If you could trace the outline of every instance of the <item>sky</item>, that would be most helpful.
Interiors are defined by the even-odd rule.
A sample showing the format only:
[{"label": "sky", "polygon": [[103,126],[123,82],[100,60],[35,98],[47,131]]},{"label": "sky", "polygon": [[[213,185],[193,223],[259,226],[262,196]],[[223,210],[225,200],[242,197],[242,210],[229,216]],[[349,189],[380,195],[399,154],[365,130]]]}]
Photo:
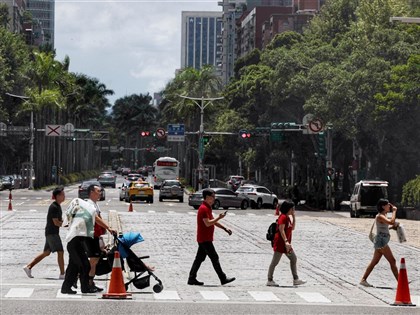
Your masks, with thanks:
[{"label": "sky", "polygon": [[70,72],[81,73],[96,78],[116,93],[108,99],[112,105],[116,99],[133,94],[150,94],[153,98],[153,93],[161,91],[169,81],[175,77],[175,71],[180,68],[181,34],[181,11],[222,11],[221,7],[217,5],[218,0],[192,0],[186,1],[154,0],[150,1],[136,0],[55,0],[55,47],[58,60],[62,61],[66,55],[70,57]]}]

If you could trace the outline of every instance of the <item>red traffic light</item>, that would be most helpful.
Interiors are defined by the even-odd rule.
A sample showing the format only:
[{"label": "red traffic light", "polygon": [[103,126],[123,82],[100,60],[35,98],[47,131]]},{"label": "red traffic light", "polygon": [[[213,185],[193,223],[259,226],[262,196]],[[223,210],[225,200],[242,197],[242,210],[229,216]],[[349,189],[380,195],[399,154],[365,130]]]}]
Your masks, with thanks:
[{"label": "red traffic light", "polygon": [[150,131],[141,131],[141,135],[142,137],[146,137],[150,136]]},{"label": "red traffic light", "polygon": [[246,130],[242,130],[238,133],[240,133],[240,137],[243,139],[251,138],[252,135],[251,132],[250,132]]}]

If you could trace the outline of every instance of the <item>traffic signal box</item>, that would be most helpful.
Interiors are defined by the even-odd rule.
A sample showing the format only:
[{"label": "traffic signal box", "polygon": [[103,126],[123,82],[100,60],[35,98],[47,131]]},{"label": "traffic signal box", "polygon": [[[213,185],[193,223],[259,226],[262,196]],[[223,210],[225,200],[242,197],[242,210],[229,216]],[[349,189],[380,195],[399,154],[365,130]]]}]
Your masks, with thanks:
[{"label": "traffic signal box", "polygon": [[271,140],[274,142],[283,142],[285,137],[284,131],[287,130],[295,130],[300,127],[295,124],[297,123],[291,122],[277,122],[275,123],[271,123]]},{"label": "traffic signal box", "polygon": [[251,138],[252,136],[252,135],[251,131],[247,130],[240,130],[239,133],[240,138],[246,140]]},{"label": "traffic signal box", "polygon": [[141,131],[140,134],[142,137],[147,137],[151,136],[151,132],[149,131]]},{"label": "traffic signal box", "polygon": [[210,141],[211,140],[211,136],[209,135],[203,135],[202,140],[203,138],[202,142],[203,140],[203,145],[207,145]]},{"label": "traffic signal box", "polygon": [[318,134],[318,150],[319,156],[323,158],[324,157],[326,156],[326,143],[325,132],[321,132],[319,133]]},{"label": "traffic signal box", "polygon": [[269,127],[257,127],[255,130],[255,135],[258,136],[263,136],[270,135],[271,131],[271,128]]}]

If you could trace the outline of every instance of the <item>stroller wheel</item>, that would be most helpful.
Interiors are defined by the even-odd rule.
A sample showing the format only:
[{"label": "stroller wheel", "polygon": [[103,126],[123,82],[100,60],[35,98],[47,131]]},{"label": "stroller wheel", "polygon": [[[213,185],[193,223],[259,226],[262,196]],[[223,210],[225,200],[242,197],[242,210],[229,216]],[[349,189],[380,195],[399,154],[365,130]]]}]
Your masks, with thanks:
[{"label": "stroller wheel", "polygon": [[155,284],[153,287],[153,291],[156,293],[160,293],[163,289],[163,285],[161,284]]}]

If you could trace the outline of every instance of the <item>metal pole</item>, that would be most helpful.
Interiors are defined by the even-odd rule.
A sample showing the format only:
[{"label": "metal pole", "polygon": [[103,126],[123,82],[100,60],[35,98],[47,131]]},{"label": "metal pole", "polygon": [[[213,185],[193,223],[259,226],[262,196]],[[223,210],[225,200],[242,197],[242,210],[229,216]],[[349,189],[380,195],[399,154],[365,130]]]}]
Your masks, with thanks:
[{"label": "metal pole", "polygon": [[[204,128],[203,115],[204,117],[204,110],[207,105],[212,104],[212,101],[217,100],[223,99],[225,97],[213,98],[204,98],[204,95],[200,98],[189,97],[180,95],[178,95],[182,98],[188,99],[193,101],[200,109],[200,118],[199,141],[199,147],[198,145],[199,151],[199,164],[198,168],[199,176],[199,180],[198,189],[201,190],[202,188],[202,183],[204,167],[203,165],[204,155],[204,146],[203,142]],[[208,103],[204,105],[204,101],[208,101]],[[201,100],[201,104],[196,101]]]},{"label": "metal pole", "polygon": [[33,165],[34,159],[33,161],[34,142],[34,131],[33,112],[33,108],[32,106],[31,113],[30,132],[30,168],[29,181],[29,185],[28,189],[31,190],[34,188],[33,185]]}]

